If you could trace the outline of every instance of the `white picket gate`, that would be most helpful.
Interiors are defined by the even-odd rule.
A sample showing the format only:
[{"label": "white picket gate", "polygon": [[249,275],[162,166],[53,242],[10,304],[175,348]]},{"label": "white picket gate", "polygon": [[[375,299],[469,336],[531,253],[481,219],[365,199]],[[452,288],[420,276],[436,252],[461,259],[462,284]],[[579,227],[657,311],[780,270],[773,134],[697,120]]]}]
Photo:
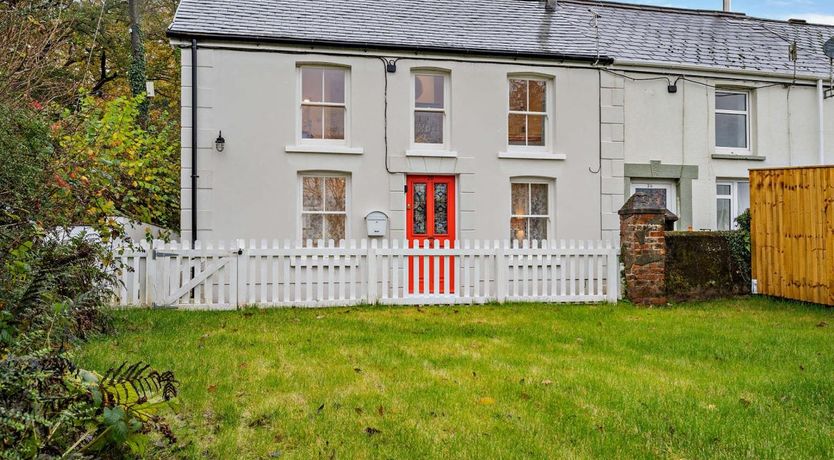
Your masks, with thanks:
[{"label": "white picket gate", "polygon": [[226,309],[249,305],[314,307],[378,303],[395,305],[424,304],[469,304],[506,301],[564,303],[616,302],[619,295],[619,269],[617,249],[600,241],[556,241],[519,245],[504,241],[455,241],[415,247],[405,241],[372,240],[306,243],[234,240],[229,242],[168,243],[157,241],[124,251],[117,305],[147,305],[210,309]]}]

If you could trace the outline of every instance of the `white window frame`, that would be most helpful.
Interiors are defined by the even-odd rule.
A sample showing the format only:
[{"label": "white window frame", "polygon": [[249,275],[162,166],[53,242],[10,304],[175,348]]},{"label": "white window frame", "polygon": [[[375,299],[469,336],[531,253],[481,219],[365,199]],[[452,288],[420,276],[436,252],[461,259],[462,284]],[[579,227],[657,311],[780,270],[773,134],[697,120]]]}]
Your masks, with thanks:
[{"label": "white window frame", "polygon": [[653,189],[665,189],[667,192],[667,209],[677,215],[678,214],[677,189],[677,182],[670,180],[636,180],[631,182],[631,196],[636,192],[638,188]]},{"label": "white window frame", "polygon": [[[510,179],[510,185],[509,189],[510,195],[510,214],[506,224],[511,226],[513,218],[522,218],[526,219],[533,218],[547,218],[547,229],[546,240],[550,240],[555,239],[555,179],[528,177],[515,177]],[[515,214],[512,208],[512,188],[513,184],[522,184],[526,185],[530,184],[543,185],[547,185],[547,195],[548,199],[547,210],[547,215],[537,215],[532,214],[522,215]],[[532,211],[532,199],[530,193],[528,193],[528,209]],[[531,241],[528,233],[523,241]],[[510,241],[517,241],[513,236]]]},{"label": "white window frame", "polygon": [[[730,230],[734,230],[739,229],[735,219],[745,210],[739,209],[738,184],[743,183],[749,184],[749,179],[721,179],[716,182],[716,201],[715,224],[715,228],[718,229],[718,217],[717,204],[718,200],[730,200],[731,205],[730,206]],[[720,195],[717,190],[718,186],[730,186],[730,195]]]},{"label": "white window frame", "polygon": [[[322,146],[345,147],[350,145],[350,122],[351,118],[350,113],[351,102],[350,93],[351,82],[350,77],[350,67],[344,65],[320,63],[303,63],[297,65],[296,74],[296,107],[295,111],[296,115],[296,146]],[[306,103],[303,101],[302,78],[302,70],[305,68],[317,68],[338,69],[344,71],[344,88],[345,98],[344,103],[337,103],[315,102]],[[342,107],[345,109],[344,132],[344,139],[307,139],[302,136],[302,107],[305,106],[328,107]],[[295,149],[302,152],[305,149]]]},{"label": "white window frame", "polygon": [[[297,210],[298,221],[297,226],[297,240],[303,244],[307,244],[303,237],[303,215],[308,214],[333,215],[345,215],[345,234],[344,239],[349,240],[351,236],[350,218],[351,214],[351,175],[347,173],[321,172],[306,172],[298,174],[298,183]],[[304,178],[327,178],[330,177],[345,178],[345,211],[305,211],[303,202],[304,188]],[[338,245],[338,241],[333,241]],[[319,240],[313,240],[314,243]],[[322,199],[325,200],[324,194]],[[324,240],[326,244],[328,240]]]},{"label": "white window frame", "polygon": [[[410,147],[406,153],[409,156],[437,156],[444,157],[449,156],[453,157],[458,155],[450,150],[451,140],[451,84],[450,86],[451,79],[450,72],[441,70],[430,70],[414,69],[411,74],[410,101]],[[422,75],[433,76],[443,76],[443,109],[423,108],[416,108],[416,85],[417,77]],[[443,126],[443,142],[439,144],[431,143],[419,143],[415,142],[415,112],[425,112],[444,113]]]},{"label": "white window frame", "polygon": [[[514,154],[529,154],[541,156],[554,156],[552,152],[553,140],[553,131],[552,127],[553,121],[553,107],[555,98],[553,98],[554,84],[554,78],[548,77],[521,74],[517,75],[512,75],[507,76],[506,84],[505,101],[506,113],[504,118],[505,132],[506,152],[498,156],[509,158],[516,157]],[[544,126],[545,146],[511,145],[509,141],[509,116],[513,114],[522,115],[545,115],[545,121]],[[511,80],[541,81],[545,82],[545,100],[546,108],[545,112],[522,111],[512,110],[510,108]],[[530,93],[528,82],[527,101],[527,108],[530,109],[529,100]]]},{"label": "white window frame", "polygon": [[[749,154],[752,150],[752,132],[751,105],[752,91],[748,90],[730,89],[719,88],[715,88],[715,93],[713,98],[714,110],[714,115],[713,119],[714,129],[713,141],[717,152],[727,153],[732,154],[736,153]],[[746,122],[746,147],[726,147],[718,146],[717,131],[717,114],[744,115]],[[742,111],[717,109],[717,99],[719,93],[728,94],[740,94],[745,96],[746,110]]]}]

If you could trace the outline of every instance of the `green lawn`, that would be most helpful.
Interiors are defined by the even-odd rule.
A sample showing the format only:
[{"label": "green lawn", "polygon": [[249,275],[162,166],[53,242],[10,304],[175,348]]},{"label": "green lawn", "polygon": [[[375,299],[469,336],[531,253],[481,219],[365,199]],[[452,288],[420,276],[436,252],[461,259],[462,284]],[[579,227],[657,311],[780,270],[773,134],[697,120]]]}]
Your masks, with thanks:
[{"label": "green lawn", "polygon": [[139,310],[118,313],[119,335],[90,343],[80,352],[82,363],[102,370],[123,360],[146,360],[161,369],[172,369],[181,381],[181,425],[177,429],[185,456],[219,458],[531,458],[798,458],[834,458],[834,310],[767,299],[744,299],[649,310],[626,305],[576,306],[520,305],[475,307],[294,309],[213,313]]}]

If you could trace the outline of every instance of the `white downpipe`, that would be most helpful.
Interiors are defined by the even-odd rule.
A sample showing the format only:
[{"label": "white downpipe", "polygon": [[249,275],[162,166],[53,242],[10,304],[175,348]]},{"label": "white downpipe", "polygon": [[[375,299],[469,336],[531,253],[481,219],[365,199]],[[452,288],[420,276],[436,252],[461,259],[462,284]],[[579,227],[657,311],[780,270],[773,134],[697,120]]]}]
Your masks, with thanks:
[{"label": "white downpipe", "polygon": [[818,118],[819,124],[818,128],[819,136],[819,165],[825,165],[825,134],[824,127],[825,129],[824,118],[824,83],[822,79],[817,81],[818,99]]}]

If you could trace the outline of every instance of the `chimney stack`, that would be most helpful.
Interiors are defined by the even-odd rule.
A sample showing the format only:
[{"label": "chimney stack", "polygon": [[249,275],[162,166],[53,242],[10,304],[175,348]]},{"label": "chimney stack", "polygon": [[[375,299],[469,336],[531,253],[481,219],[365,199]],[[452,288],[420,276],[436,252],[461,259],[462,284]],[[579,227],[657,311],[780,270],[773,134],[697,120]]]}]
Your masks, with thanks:
[{"label": "chimney stack", "polygon": [[545,7],[546,11],[552,12],[555,11],[557,4],[557,0],[545,0],[546,2]]},{"label": "chimney stack", "polygon": [[731,0],[723,0],[723,11],[726,12],[731,12],[732,8],[731,7]]}]

